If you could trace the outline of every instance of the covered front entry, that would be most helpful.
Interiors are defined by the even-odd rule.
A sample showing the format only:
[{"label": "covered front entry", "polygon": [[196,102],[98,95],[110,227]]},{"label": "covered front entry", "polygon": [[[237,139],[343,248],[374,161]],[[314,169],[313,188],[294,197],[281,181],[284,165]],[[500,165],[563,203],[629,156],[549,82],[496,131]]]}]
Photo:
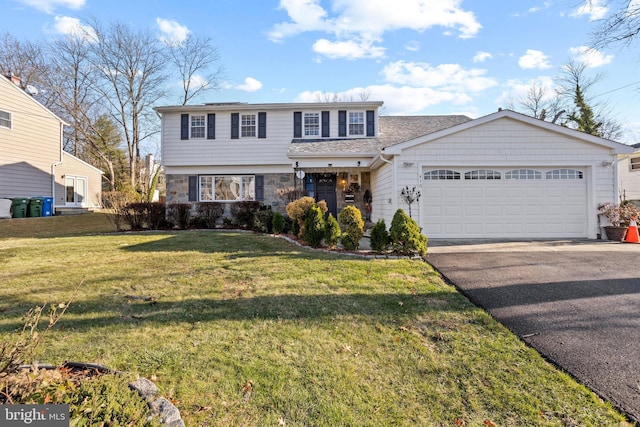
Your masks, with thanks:
[{"label": "covered front entry", "polygon": [[325,200],[327,204],[328,210],[334,217],[337,217],[337,213],[336,174],[314,174],[315,197],[316,201]]},{"label": "covered front entry", "polygon": [[585,168],[493,167],[480,168],[441,167],[423,169],[423,196],[421,200],[421,225],[426,235],[430,238],[586,238],[588,234],[587,181]]}]

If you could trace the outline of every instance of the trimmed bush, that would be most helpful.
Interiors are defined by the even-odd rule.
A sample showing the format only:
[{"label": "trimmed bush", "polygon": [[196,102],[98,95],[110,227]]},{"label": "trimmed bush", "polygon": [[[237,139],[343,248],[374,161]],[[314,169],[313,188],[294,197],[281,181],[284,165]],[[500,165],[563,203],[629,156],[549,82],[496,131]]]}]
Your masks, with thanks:
[{"label": "trimmed bush", "polygon": [[394,215],[389,232],[392,248],[401,255],[411,255],[417,253],[422,256],[426,255],[427,251],[427,237],[421,234],[418,224],[401,209],[398,209]]},{"label": "trimmed bush", "polygon": [[387,231],[386,226],[384,219],[379,219],[374,226],[371,232],[371,248],[374,252],[379,253],[385,252],[387,250],[390,241],[389,234]]},{"label": "trimmed bush", "polygon": [[306,196],[289,203],[286,207],[286,211],[288,215],[297,225],[293,230],[295,235],[300,238],[304,238],[304,224],[307,212],[313,205],[318,206],[323,214],[327,212],[327,206],[325,201],[320,201],[316,204],[314,198]]},{"label": "trimmed bush", "polygon": [[311,247],[316,248],[321,245],[324,235],[325,223],[322,210],[315,204],[310,207],[305,216],[304,231],[304,239]]},{"label": "trimmed bush", "polygon": [[285,216],[277,212],[273,212],[272,225],[272,232],[275,234],[279,234],[284,232],[286,227],[286,221]]},{"label": "trimmed bush", "polygon": [[168,216],[171,221],[176,224],[179,228],[184,229],[188,228],[191,216],[191,211],[192,205],[188,203],[176,203],[168,206]]},{"label": "trimmed bush", "polygon": [[199,203],[197,209],[198,215],[201,219],[197,223],[204,225],[205,228],[214,229],[216,228],[217,221],[221,218],[224,212],[225,208],[224,204],[217,202],[203,202]]},{"label": "trimmed bush", "polygon": [[344,229],[341,240],[343,245],[346,250],[357,250],[359,247],[359,243],[364,234],[364,222],[360,210],[353,206],[347,206],[342,209],[338,216],[339,223]]},{"label": "trimmed bush", "polygon": [[269,208],[264,208],[255,213],[254,224],[254,230],[259,232],[268,234],[272,233],[273,225],[273,218],[274,212]]},{"label": "trimmed bush", "polygon": [[339,224],[335,217],[330,213],[325,223],[324,237],[326,245],[331,247],[336,246],[340,239],[341,231]]},{"label": "trimmed bush", "polygon": [[248,229],[253,229],[254,227],[255,214],[258,212],[261,207],[261,202],[255,201],[243,201],[241,202],[235,202],[231,204],[231,212],[236,221],[237,226],[241,228]]}]

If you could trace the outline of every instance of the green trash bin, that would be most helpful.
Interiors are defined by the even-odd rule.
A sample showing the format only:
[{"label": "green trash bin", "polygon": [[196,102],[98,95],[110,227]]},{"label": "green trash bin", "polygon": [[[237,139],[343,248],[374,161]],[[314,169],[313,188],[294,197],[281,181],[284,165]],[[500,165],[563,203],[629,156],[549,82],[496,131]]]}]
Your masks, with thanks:
[{"label": "green trash bin", "polygon": [[24,197],[22,198],[12,198],[12,207],[11,205],[12,213],[12,218],[25,218],[27,215],[27,210],[29,199]]},{"label": "green trash bin", "polygon": [[29,200],[28,207],[28,216],[31,217],[40,217],[42,216],[42,212],[43,204],[44,200],[43,197],[33,197]]}]

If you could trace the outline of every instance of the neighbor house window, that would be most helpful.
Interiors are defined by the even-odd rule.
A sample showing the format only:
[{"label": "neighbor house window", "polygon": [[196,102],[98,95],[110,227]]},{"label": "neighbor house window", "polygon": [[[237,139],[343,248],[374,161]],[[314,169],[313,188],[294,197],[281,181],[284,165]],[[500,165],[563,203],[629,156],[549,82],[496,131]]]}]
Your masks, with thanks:
[{"label": "neighbor house window", "polygon": [[348,129],[349,135],[364,135],[365,125],[365,119],[364,112],[349,112],[348,115],[349,118],[348,123]]},{"label": "neighbor house window", "polygon": [[501,179],[501,174],[499,171],[491,170],[479,169],[481,170],[473,170],[465,173],[465,180],[497,180]]},{"label": "neighbor house window", "polygon": [[10,129],[11,129],[11,113],[4,111],[0,110],[0,127],[4,127]]},{"label": "neighbor house window", "polygon": [[256,137],[256,114],[243,114],[241,117],[241,137]]},{"label": "neighbor house window", "polygon": [[200,176],[200,201],[251,201],[255,200],[255,176]]},{"label": "neighbor house window", "polygon": [[[640,157],[633,157],[631,158],[630,159],[630,170],[634,171],[635,170],[640,170]],[[1,124],[1,119],[0,122]]]},{"label": "neighbor house window", "polygon": [[320,120],[319,113],[304,113],[304,136],[319,136],[320,132]]},{"label": "neighbor house window", "polygon": [[557,169],[546,172],[545,177],[546,179],[555,180],[568,180],[583,179],[583,174],[581,171],[570,169],[566,169]]},{"label": "neighbor house window", "polygon": [[511,170],[505,173],[505,180],[542,180],[542,172],[530,169],[517,169],[515,170]]},{"label": "neighbor house window", "polygon": [[437,170],[431,170],[424,173],[424,180],[460,180],[461,176],[460,172],[444,169],[439,169]]},{"label": "neighbor house window", "polygon": [[205,138],[205,115],[191,115],[191,138]]}]

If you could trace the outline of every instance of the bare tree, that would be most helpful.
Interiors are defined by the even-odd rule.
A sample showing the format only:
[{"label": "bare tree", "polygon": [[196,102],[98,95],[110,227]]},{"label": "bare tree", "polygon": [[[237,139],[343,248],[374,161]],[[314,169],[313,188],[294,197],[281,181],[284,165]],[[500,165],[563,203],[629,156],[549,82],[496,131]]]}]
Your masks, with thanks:
[{"label": "bare tree", "polygon": [[224,72],[217,49],[212,46],[212,39],[209,37],[201,37],[189,35],[183,42],[176,42],[168,46],[168,53],[170,61],[177,69],[181,79],[182,87],[181,104],[186,105],[195,97],[209,90],[218,88],[220,80]]},{"label": "bare tree", "polygon": [[[635,41],[640,33],[640,2],[632,0],[619,0],[608,4],[616,3],[618,6],[614,13],[602,22],[593,34],[593,46],[601,48],[613,44],[622,43],[628,45]],[[595,0],[588,0],[588,4],[593,4]]]},{"label": "bare tree", "polygon": [[41,86],[44,77],[48,72],[47,65],[45,59],[45,51],[41,45],[30,41],[21,41],[6,32],[0,39],[0,74],[6,75],[13,74],[21,79],[21,86],[23,89],[30,85],[37,87]]},{"label": "bare tree", "polygon": [[152,110],[153,105],[165,95],[166,69],[166,57],[162,44],[147,31],[137,31],[124,24],[118,23],[102,28],[97,22],[92,25],[98,40],[92,44],[92,62],[98,76],[94,88],[107,105],[112,117],[121,127],[128,153],[130,184],[135,190],[138,185],[137,167],[141,159],[140,148],[141,142],[158,132],[157,119]]}]

